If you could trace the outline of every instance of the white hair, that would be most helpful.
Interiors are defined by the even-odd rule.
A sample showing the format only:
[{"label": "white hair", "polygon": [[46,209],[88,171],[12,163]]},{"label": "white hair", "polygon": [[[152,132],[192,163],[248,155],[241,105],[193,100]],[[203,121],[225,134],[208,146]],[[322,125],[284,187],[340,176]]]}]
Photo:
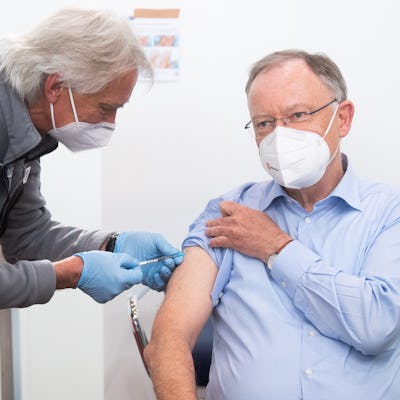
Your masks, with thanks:
[{"label": "white hair", "polygon": [[72,88],[81,93],[94,93],[100,91],[108,84],[122,75],[134,69],[152,74],[151,67],[134,33],[129,21],[108,11],[76,8],[67,8],[59,11],[45,20],[33,30],[20,36],[0,39],[0,71],[5,79],[13,88],[23,101],[31,104],[36,100],[43,89],[44,83],[48,75],[56,73],[60,75],[60,81],[65,82]]}]

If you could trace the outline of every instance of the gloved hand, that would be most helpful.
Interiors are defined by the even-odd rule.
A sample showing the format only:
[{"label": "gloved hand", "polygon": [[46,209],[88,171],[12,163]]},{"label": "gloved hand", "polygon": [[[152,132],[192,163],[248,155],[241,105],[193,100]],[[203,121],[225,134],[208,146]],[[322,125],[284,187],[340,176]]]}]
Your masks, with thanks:
[{"label": "gloved hand", "polygon": [[158,262],[139,266],[143,273],[142,283],[147,286],[158,291],[164,290],[171,274],[175,267],[183,261],[183,254],[176,248],[175,248],[164,239],[162,235],[156,233],[142,232],[121,232],[116,241],[114,249],[114,253],[126,253],[140,261],[144,261],[162,256],[171,256],[171,258]]},{"label": "gloved hand", "polygon": [[143,276],[142,270],[138,267],[138,261],[127,254],[106,252],[104,251],[91,251],[89,252],[83,252],[74,254],[82,259],[84,264],[82,273],[77,285],[77,287],[90,296],[97,302],[104,303],[110,300],[123,291],[130,288],[134,284],[141,283]]}]

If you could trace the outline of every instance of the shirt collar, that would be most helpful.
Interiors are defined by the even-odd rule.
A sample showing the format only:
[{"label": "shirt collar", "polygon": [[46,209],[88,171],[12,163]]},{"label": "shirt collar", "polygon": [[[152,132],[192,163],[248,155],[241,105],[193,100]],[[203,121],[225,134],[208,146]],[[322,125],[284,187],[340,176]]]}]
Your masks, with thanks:
[{"label": "shirt collar", "polygon": [[[358,180],[349,163],[346,155],[342,153],[342,161],[345,172],[342,178],[332,192],[326,198],[335,197],[340,198],[346,202],[351,207],[358,210],[362,209],[360,197],[359,186]],[[274,181],[270,181],[265,184],[264,193],[265,194],[260,201],[259,204],[261,210],[266,210],[275,199],[282,197],[291,198],[279,184]],[[326,200],[324,199],[320,201]]]},{"label": "shirt collar", "polygon": [[343,167],[345,171],[344,175],[336,187],[328,197],[337,197],[342,199],[351,207],[360,211],[362,210],[362,206],[361,201],[359,187],[359,182],[351,167],[345,154],[342,154],[342,159]]}]

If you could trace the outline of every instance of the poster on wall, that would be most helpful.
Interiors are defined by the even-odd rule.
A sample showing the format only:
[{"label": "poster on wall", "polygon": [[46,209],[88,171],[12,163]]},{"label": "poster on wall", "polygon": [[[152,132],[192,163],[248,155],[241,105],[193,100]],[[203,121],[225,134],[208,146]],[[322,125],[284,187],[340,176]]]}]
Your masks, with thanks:
[{"label": "poster on wall", "polygon": [[154,70],[154,81],[170,81],[179,79],[180,72],[179,53],[179,9],[135,9],[133,18],[132,18],[134,30]]}]

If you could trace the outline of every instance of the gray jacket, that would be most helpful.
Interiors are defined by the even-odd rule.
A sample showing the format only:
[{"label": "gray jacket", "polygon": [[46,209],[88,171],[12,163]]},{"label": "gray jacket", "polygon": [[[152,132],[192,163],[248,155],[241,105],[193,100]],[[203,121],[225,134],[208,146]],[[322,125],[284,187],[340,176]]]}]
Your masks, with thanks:
[{"label": "gray jacket", "polygon": [[51,215],[45,206],[45,201],[40,192],[40,156],[56,149],[58,142],[49,135],[41,136],[33,125],[27,108],[7,84],[0,79],[0,243],[6,262],[0,262],[0,308],[25,307],[33,304],[49,302],[56,288],[56,277],[51,262],[67,257],[78,251],[98,249],[110,233],[102,231],[88,231],[63,225],[51,219]]}]

